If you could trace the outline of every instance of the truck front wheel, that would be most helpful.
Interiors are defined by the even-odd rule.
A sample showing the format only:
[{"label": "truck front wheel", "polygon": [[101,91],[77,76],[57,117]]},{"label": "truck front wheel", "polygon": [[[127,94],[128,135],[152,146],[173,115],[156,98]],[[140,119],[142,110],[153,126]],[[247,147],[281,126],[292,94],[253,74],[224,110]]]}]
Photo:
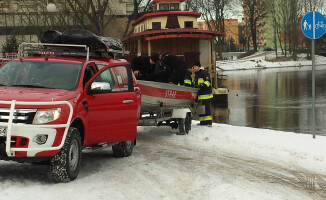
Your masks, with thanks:
[{"label": "truck front wheel", "polygon": [[117,144],[113,146],[112,145],[113,155],[116,157],[127,157],[131,155],[133,151],[134,143],[134,141],[123,141],[125,142],[120,142]]},{"label": "truck front wheel", "polygon": [[60,152],[52,158],[50,163],[51,167],[52,177],[55,182],[68,182],[73,180],[77,178],[79,172],[81,157],[81,138],[78,129],[71,127],[68,131],[65,141],[65,142]]}]

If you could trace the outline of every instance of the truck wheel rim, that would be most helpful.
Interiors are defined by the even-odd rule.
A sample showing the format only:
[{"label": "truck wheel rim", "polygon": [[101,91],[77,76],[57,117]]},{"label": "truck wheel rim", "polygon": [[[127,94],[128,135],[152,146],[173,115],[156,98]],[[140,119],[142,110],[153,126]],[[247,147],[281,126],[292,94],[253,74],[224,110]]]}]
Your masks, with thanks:
[{"label": "truck wheel rim", "polygon": [[73,140],[70,148],[69,155],[69,162],[70,168],[72,171],[76,170],[78,164],[79,154],[78,149],[78,145],[76,140]]}]

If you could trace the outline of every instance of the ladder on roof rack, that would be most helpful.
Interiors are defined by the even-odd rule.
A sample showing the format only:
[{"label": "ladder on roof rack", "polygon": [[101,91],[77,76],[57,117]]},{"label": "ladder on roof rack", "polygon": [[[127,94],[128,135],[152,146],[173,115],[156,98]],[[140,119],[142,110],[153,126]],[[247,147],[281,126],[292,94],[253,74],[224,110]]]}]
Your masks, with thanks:
[{"label": "ladder on roof rack", "polygon": [[19,45],[18,57],[21,59],[22,59],[24,50],[24,46],[34,46],[53,47],[57,47],[76,48],[82,48],[87,52],[83,53],[78,51],[74,51],[68,50],[70,51],[64,51],[64,49],[61,49],[61,51],[49,49],[41,50],[31,49],[33,50],[26,50],[27,53],[30,53],[42,55],[62,55],[81,56],[86,56],[86,61],[89,61],[90,53],[89,47],[86,45],[65,44],[61,44],[43,43],[24,43],[24,42]]}]

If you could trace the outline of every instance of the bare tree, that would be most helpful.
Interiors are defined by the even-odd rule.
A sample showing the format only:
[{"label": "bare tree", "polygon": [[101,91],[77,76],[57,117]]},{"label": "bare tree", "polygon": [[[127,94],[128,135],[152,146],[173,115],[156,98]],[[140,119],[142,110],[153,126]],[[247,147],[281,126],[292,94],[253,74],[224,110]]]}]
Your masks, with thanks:
[{"label": "bare tree", "polygon": [[153,0],[135,0],[133,1],[134,5],[134,10],[132,14],[128,18],[127,24],[123,35],[126,36],[130,34],[132,30],[130,27],[132,21],[137,19],[139,16],[139,12],[146,12],[150,7],[150,2]]},{"label": "bare tree", "polygon": [[[11,11],[14,15],[18,15],[25,26],[35,27],[40,32],[51,27],[60,30],[64,30],[68,28],[80,28],[89,29],[99,35],[103,35],[104,31],[111,21],[116,18],[115,6],[120,4],[123,0],[61,0],[59,4],[51,0],[15,0],[17,1],[3,0],[9,7],[14,4],[19,7],[19,12]],[[54,13],[50,13],[46,11],[47,4],[52,2],[56,4],[58,10]]]},{"label": "bare tree", "polygon": [[284,47],[284,52],[285,58],[287,55],[287,51],[289,51],[292,55],[293,59],[296,60],[297,58],[299,39],[299,20],[301,15],[302,17],[301,8],[301,4],[300,0],[279,0],[276,5],[277,8],[279,8],[279,12],[277,12],[277,20],[276,24],[278,25],[280,33],[279,35],[281,35],[281,31],[283,33]]},{"label": "bare tree", "polygon": [[279,12],[277,12],[277,17],[279,32],[279,38],[282,43],[281,39],[283,38],[284,48],[284,52],[282,48],[282,51],[284,53],[285,57],[287,56],[288,46],[287,48],[289,37],[288,38],[289,32],[289,28],[290,14],[291,6],[290,1],[286,0],[279,0],[277,6],[279,8]]},{"label": "bare tree", "polygon": [[195,0],[185,0],[185,10],[188,11],[194,11],[199,12],[200,7],[201,5],[201,1]]},{"label": "bare tree", "polygon": [[244,10],[244,16],[247,17],[247,21],[249,25],[250,29],[250,33],[253,43],[254,51],[257,51],[258,47],[257,42],[257,22],[261,21],[262,20],[266,17],[268,12],[265,6],[265,1],[259,0],[243,0]]},{"label": "bare tree", "polygon": [[266,1],[266,7],[268,8],[268,12],[269,16],[270,17],[272,21],[273,33],[273,38],[274,48],[276,56],[277,58],[278,56],[277,47],[278,49],[277,40],[277,21],[276,15],[277,11],[276,6],[276,1],[278,0],[269,0],[271,1]]},{"label": "bare tree", "polygon": [[288,28],[289,27],[287,36],[289,43],[289,50],[292,55],[293,59],[293,60],[297,60],[298,49],[299,45],[299,35],[298,33],[302,30],[299,30],[299,26],[300,22],[299,23],[300,16],[302,16],[300,0],[289,0],[290,5],[291,9],[289,11],[290,15],[289,16]]},{"label": "bare tree", "polygon": [[[187,2],[190,9],[190,10],[200,12],[202,13],[202,17],[207,25],[209,30],[216,31],[224,32],[225,30],[224,19],[224,13],[225,5],[226,7],[228,1],[226,0],[190,0]],[[217,51],[219,59],[223,59],[222,53],[225,41],[224,36],[218,36],[216,39],[217,47]]]},{"label": "bare tree", "polygon": [[75,13],[76,20],[85,28],[87,28],[87,25],[90,24],[95,34],[102,35],[104,34],[104,30],[111,20],[113,20],[115,16],[110,5],[110,0],[92,0],[94,1],[86,0],[66,0],[67,4],[69,5],[69,9],[74,13]]},{"label": "bare tree", "polygon": [[[326,9],[326,2],[323,0],[301,0],[301,5],[303,13],[304,14],[305,14],[311,11],[318,11],[322,13],[325,13]],[[304,37],[303,40],[304,43],[307,48],[307,58],[311,58],[311,39]],[[326,35],[321,38],[316,40],[316,52],[318,52],[321,47],[326,39],[325,40]]]}]

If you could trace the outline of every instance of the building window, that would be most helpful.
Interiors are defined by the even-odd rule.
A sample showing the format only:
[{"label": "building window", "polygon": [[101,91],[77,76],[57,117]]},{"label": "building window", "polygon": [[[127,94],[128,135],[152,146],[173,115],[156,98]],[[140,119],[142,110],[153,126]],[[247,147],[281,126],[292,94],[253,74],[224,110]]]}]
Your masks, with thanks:
[{"label": "building window", "polygon": [[177,3],[171,3],[170,6],[170,10],[179,10],[179,4]]},{"label": "building window", "polygon": [[159,10],[169,10],[169,4],[159,4]]},{"label": "building window", "polygon": [[185,21],[184,24],[185,28],[193,28],[193,21]]},{"label": "building window", "polygon": [[152,29],[156,30],[161,29],[161,22],[152,22]]}]

